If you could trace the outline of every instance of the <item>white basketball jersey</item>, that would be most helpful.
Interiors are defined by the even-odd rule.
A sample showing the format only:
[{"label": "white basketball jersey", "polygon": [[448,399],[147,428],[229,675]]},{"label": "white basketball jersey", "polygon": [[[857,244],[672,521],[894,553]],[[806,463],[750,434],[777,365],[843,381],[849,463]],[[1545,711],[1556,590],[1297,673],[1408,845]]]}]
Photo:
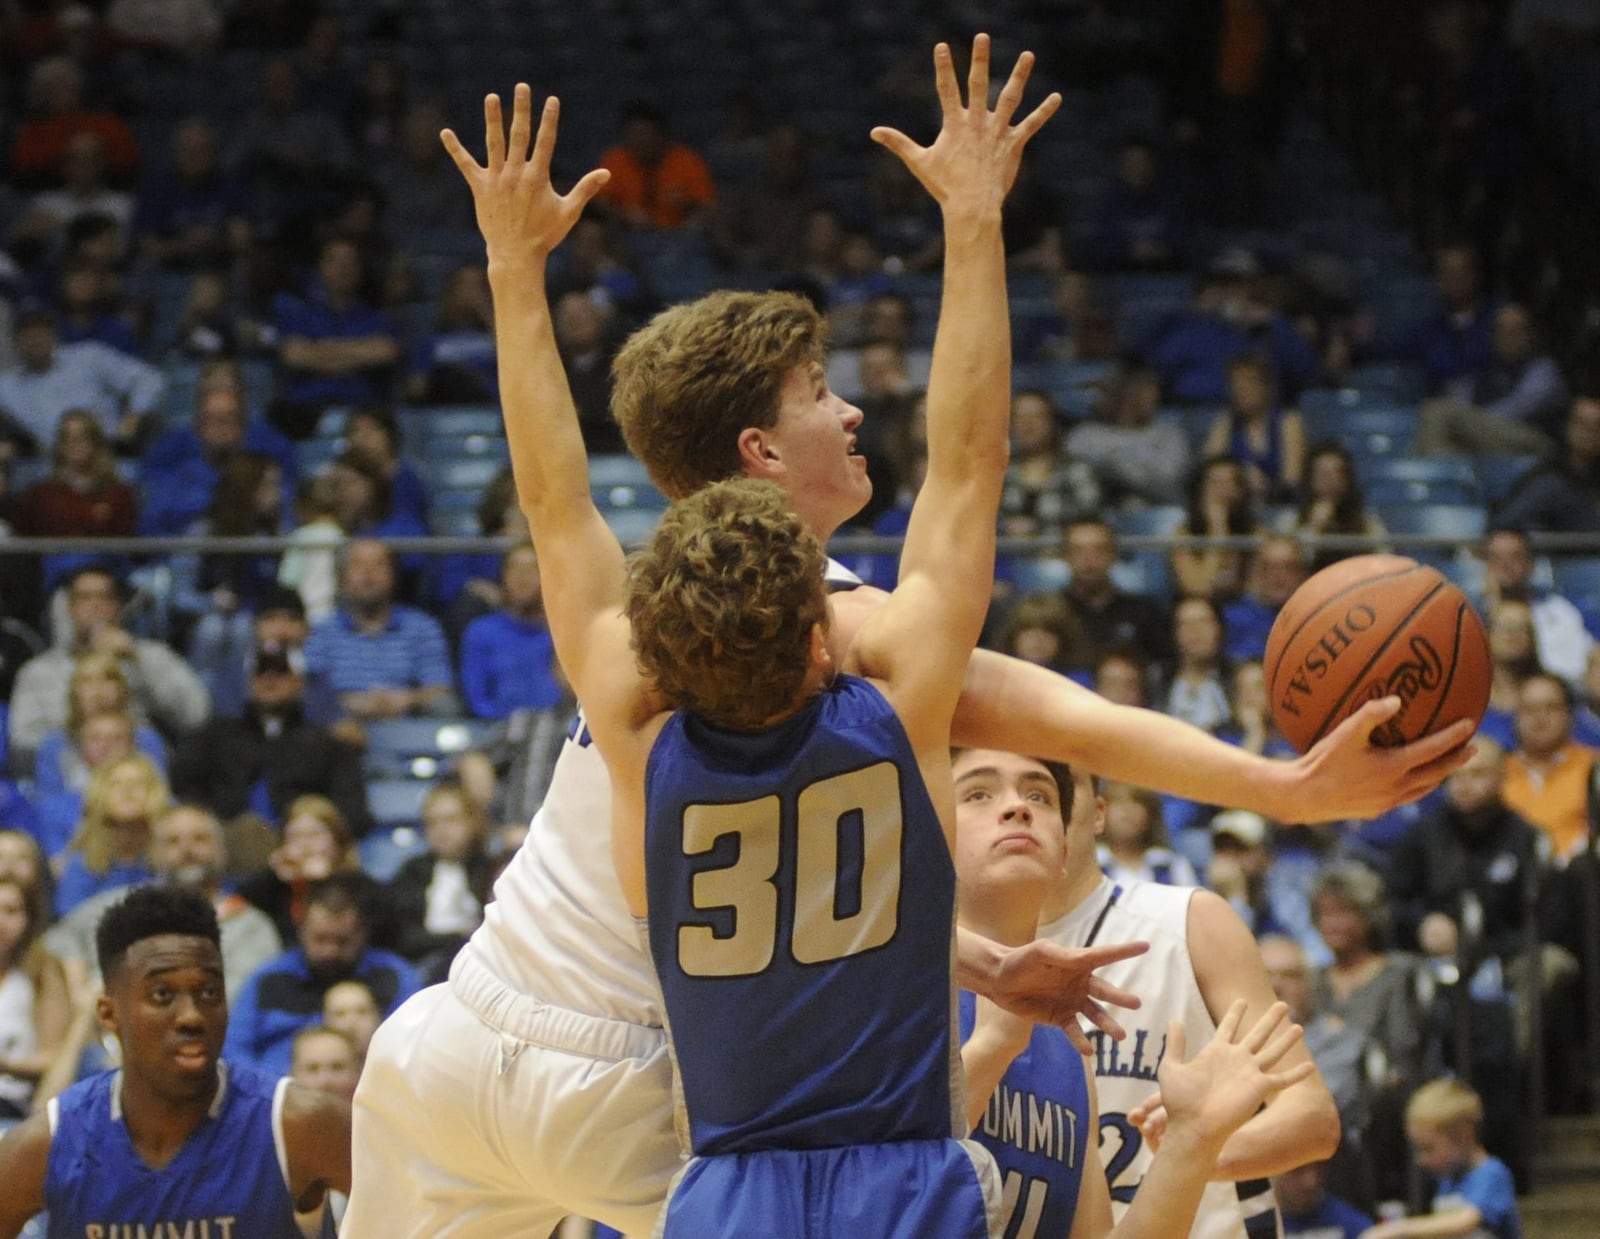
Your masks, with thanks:
[{"label": "white basketball jersey", "polygon": [[[1100,1118],[1099,1149],[1111,1191],[1114,1217],[1121,1220],[1155,1156],[1125,1116],[1157,1089],[1156,1073],[1165,1051],[1167,1023],[1174,1019],[1183,1024],[1191,1056],[1205,1046],[1217,1029],[1196,982],[1187,936],[1188,906],[1195,889],[1139,882],[1118,885],[1103,877],[1100,885],[1077,907],[1059,919],[1040,926],[1040,936],[1069,947],[1147,940],[1147,954],[1100,968],[1097,975],[1143,998],[1141,1009],[1114,1013],[1128,1034],[1121,1043],[1092,1030]],[[1275,1202],[1263,1182],[1247,1186],[1212,1181],[1206,1188],[1189,1239],[1249,1239],[1280,1234]]]},{"label": "white basketball jersey", "polygon": [[[581,714],[555,765],[543,805],[532,820],[527,839],[497,881],[482,924],[463,948],[513,991],[576,1011],[651,1027],[663,1026],[661,999],[654,971],[615,873],[611,847],[611,787],[605,764],[589,738]],[[826,576],[831,585],[850,587],[860,579],[829,559]]]}]

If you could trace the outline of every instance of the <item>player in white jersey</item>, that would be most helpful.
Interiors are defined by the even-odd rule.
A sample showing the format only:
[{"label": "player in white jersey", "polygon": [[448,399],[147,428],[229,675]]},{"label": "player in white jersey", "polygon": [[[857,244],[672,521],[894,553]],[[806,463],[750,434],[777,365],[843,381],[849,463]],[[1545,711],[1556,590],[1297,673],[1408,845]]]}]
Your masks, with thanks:
[{"label": "player in white jersey", "polygon": [[[1062,880],[1041,913],[1040,935],[1067,946],[1135,937],[1150,944],[1146,954],[1107,967],[1106,974],[1143,996],[1145,1005],[1123,1017],[1129,1035],[1121,1042],[1097,1036],[1093,1063],[1100,1105],[1100,1151],[1116,1215],[1125,1212],[1149,1170],[1165,1119],[1151,1104],[1170,1020],[1182,1024],[1189,1044],[1204,1044],[1233,1003],[1245,1001],[1249,1021],[1277,1001],[1253,938],[1231,907],[1212,891],[1139,882],[1120,884],[1101,874],[1094,860],[1094,839],[1103,824],[1103,807],[1087,774],[1077,773],[1075,802],[1068,829],[1068,857]],[[1337,1112],[1323,1080],[1312,1069],[1303,1080],[1275,1095],[1259,1114],[1234,1133],[1223,1149],[1190,1233],[1191,1239],[1260,1239],[1282,1232],[1267,1176],[1329,1156],[1340,1138]],[[1283,1063],[1311,1064],[1304,1046],[1296,1046]]]},{"label": "player in white jersey", "polygon": [[[585,1213],[627,1230],[646,1230],[679,1161],[658,992],[610,862],[610,791],[603,765],[580,729],[565,746],[528,839],[498,883],[483,925],[457,959],[450,985],[430,988],[396,1013],[374,1039],[356,1101],[356,1186],[343,1232],[358,1239],[546,1233],[567,1212]],[[617,359],[617,410],[630,442],[664,490],[676,496],[737,473],[777,481],[811,529],[824,539],[862,508],[871,490],[853,447],[861,413],[816,384],[823,344],[820,320],[785,309],[794,299],[722,294],[669,311],[636,336]],[[955,728],[957,742],[1037,752],[1213,804],[1220,800],[1290,816],[1317,805],[1328,816],[1369,816],[1427,792],[1458,763],[1468,727],[1403,749],[1373,749],[1365,737],[1400,706],[1397,699],[1371,704],[1299,762],[1265,762],[1164,716],[1116,707],[1062,678],[995,655],[976,655]],[[1089,968],[1103,955],[1074,957],[1043,941],[1012,951],[964,936],[958,982],[1027,1015],[1077,1030],[1076,1011],[1106,1020],[1090,1002]],[[832,630],[842,645],[883,593],[865,587],[833,596]],[[581,192],[549,200],[551,220],[568,229],[595,185],[580,181]],[[490,163],[505,156],[498,100],[488,110]],[[560,365],[552,343],[549,352],[517,357],[519,365]],[[514,452],[525,427],[509,425]]]}]

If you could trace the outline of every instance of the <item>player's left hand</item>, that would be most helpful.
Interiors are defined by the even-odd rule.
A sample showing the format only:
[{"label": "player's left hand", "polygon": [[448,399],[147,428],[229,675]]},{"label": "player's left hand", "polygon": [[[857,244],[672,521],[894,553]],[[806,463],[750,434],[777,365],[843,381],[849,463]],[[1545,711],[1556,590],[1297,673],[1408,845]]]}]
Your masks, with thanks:
[{"label": "player's left hand", "polygon": [[941,105],[942,127],[933,145],[924,148],[895,128],[879,126],[870,131],[872,139],[896,154],[947,213],[954,210],[998,211],[1017,174],[1023,148],[1060,106],[1062,96],[1053,92],[1018,124],[1011,125],[1034,62],[1031,51],[1021,54],[992,111],[989,106],[990,39],[981,33],[974,38],[968,81],[968,99],[963,103],[949,44],[941,43],[935,47],[936,82]]},{"label": "player's left hand", "polygon": [[[1241,1027],[1248,1004],[1237,999],[1223,1017],[1208,1044],[1190,1061],[1185,1061],[1186,1037],[1182,1023],[1170,1021],[1166,1049],[1158,1072],[1164,1116],[1163,1132],[1181,1123],[1199,1139],[1220,1144],[1261,1108],[1271,1095],[1310,1076],[1315,1069],[1309,1059],[1284,1070],[1276,1070],[1284,1055],[1302,1039],[1302,1029],[1287,1017],[1287,1005],[1275,1002],[1248,1030]],[[1153,1114],[1138,1118],[1143,1105],[1128,1116],[1151,1141]],[[1160,1144],[1158,1132],[1152,1146]]]},{"label": "player's left hand", "polygon": [[1142,942],[1099,945],[1087,948],[1067,948],[1043,939],[1006,950],[984,994],[1009,1012],[1035,1022],[1062,1028],[1079,1052],[1087,1056],[1095,1051],[1079,1020],[1083,1018],[1114,1039],[1122,1039],[1126,1034],[1103,1004],[1134,1010],[1141,1005],[1138,997],[1094,975],[1098,968],[1145,953],[1149,944]]},{"label": "player's left hand", "polygon": [[1296,777],[1278,817],[1283,822],[1310,823],[1352,819],[1369,819],[1424,796],[1470,757],[1474,724],[1464,719],[1430,736],[1398,748],[1380,748],[1371,743],[1370,734],[1402,708],[1399,697],[1390,697],[1367,703],[1296,761]]},{"label": "player's left hand", "polygon": [[590,170],[565,196],[557,193],[550,180],[550,165],[558,130],[559,104],[554,97],[546,99],[537,132],[533,135],[531,89],[523,82],[515,88],[513,113],[508,140],[499,95],[490,93],[485,100],[486,164],[480,166],[451,129],[442,130],[441,140],[473,192],[478,225],[486,243],[489,262],[525,256],[542,260],[564,239],[588,203],[610,177],[605,169]]}]

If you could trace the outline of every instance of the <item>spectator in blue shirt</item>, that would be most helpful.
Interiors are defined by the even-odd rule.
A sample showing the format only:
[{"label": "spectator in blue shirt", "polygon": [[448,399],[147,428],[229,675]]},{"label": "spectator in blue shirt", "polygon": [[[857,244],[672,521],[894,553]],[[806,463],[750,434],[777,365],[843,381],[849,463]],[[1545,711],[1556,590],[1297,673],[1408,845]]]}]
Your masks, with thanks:
[{"label": "spectator in blue shirt", "polygon": [[469,711],[478,718],[503,719],[517,710],[550,708],[562,702],[563,694],[554,659],[553,646],[545,618],[538,561],[532,543],[523,543],[506,553],[501,570],[503,609],[474,620],[464,631],[461,650],[462,689]]},{"label": "spectator in blue shirt", "polygon": [[1505,303],[1493,314],[1492,359],[1488,365],[1459,384],[1464,390],[1427,401],[1423,404],[1416,451],[1425,455],[1459,451],[1481,456],[1551,453],[1568,402],[1567,384],[1555,359],[1541,351],[1532,314],[1524,304]]},{"label": "spectator in blue shirt", "polygon": [[1413,1095],[1406,1108],[1406,1130],[1417,1165],[1436,1180],[1431,1210],[1425,1215],[1383,1223],[1365,1232],[1363,1239],[1407,1239],[1412,1236],[1490,1236],[1494,1239],[1522,1239],[1512,1174],[1504,1162],[1488,1154],[1481,1144],[1480,1133],[1484,1112],[1482,1100],[1472,1088],[1457,1080],[1439,1079],[1422,1086]]},{"label": "spectator in blue shirt", "polygon": [[363,875],[336,874],[315,885],[308,894],[305,914],[297,929],[298,946],[261,966],[230,1000],[229,1024],[224,1051],[226,1058],[277,1074],[288,1073],[293,1036],[302,1028],[320,1021],[325,992],[339,982],[355,979],[367,984],[385,1017],[421,987],[416,973],[402,957],[368,946],[372,914],[364,904],[369,880]]},{"label": "spectator in blue shirt", "polygon": [[[451,274],[440,294],[433,329],[414,342],[406,384],[406,397],[415,404],[436,404],[494,402],[498,400],[497,356],[492,330],[492,307],[486,273],[482,263],[462,266]],[[436,133],[430,136],[433,147],[440,147]]]},{"label": "spectator in blue shirt", "polygon": [[57,283],[58,335],[61,343],[70,345],[87,341],[97,342],[132,357],[138,357],[141,351],[138,339],[125,317],[117,312],[117,300],[112,294],[112,281],[106,269],[85,259],[77,259],[64,266]]},{"label": "spectator in blue shirt", "polygon": [[429,713],[452,714],[457,708],[447,644],[439,623],[423,612],[395,602],[396,566],[392,552],[379,541],[358,538],[346,548],[340,570],[341,605],[333,615],[313,628],[305,648],[309,675],[337,696],[340,710],[350,718],[370,720]]},{"label": "spectator in blue shirt", "polygon": [[0,374],[0,411],[10,423],[0,433],[23,442],[31,450],[54,441],[58,420],[68,411],[80,409],[92,412],[115,443],[122,447],[137,443],[147,417],[158,408],[165,394],[165,379],[157,368],[95,341],[60,345],[55,317],[44,307],[27,305],[17,314],[13,333],[18,364]]},{"label": "spectator in blue shirt", "polygon": [[245,451],[275,460],[284,479],[293,479],[293,446],[275,429],[249,415],[242,379],[234,364],[220,361],[204,368],[196,389],[193,419],[189,425],[164,434],[151,445],[142,461],[148,501],[141,515],[140,532],[149,536],[181,535],[205,515],[226,462]]},{"label": "spectator in blue shirt", "polygon": [[1171,270],[1182,266],[1186,223],[1179,195],[1160,174],[1152,144],[1139,138],[1124,142],[1119,154],[1116,178],[1099,203],[1096,241],[1101,264],[1109,270]]},{"label": "spectator in blue shirt", "polygon": [[1414,327],[1398,349],[1403,357],[1422,363],[1427,372],[1430,394],[1465,394],[1473,376],[1487,369],[1493,361],[1492,343],[1495,303],[1481,292],[1477,256],[1469,244],[1453,244],[1442,247],[1435,255],[1435,278],[1440,300],[1439,311]]},{"label": "spectator in blue shirt", "polygon": [[1286,1239],[1359,1239],[1373,1224],[1373,1218],[1326,1190],[1327,1162],[1315,1162],[1272,1177],[1272,1185],[1281,1212]]},{"label": "spectator in blue shirt", "polygon": [[426,484],[418,472],[401,456],[402,444],[401,430],[394,411],[386,405],[372,405],[353,410],[346,421],[344,435],[349,449],[363,454],[378,465],[389,483],[389,512],[393,516],[413,519],[419,526],[425,527],[428,519],[429,498]]},{"label": "spectator in blue shirt", "polygon": [[247,250],[251,237],[246,201],[240,185],[222,172],[218,156],[219,141],[214,127],[201,117],[190,117],[178,125],[170,142],[170,165],[162,175],[152,177],[139,195],[133,226],[140,255],[165,268],[186,269],[225,262]]},{"label": "spectator in blue shirt", "polygon": [[274,322],[279,341],[280,384],[271,416],[276,425],[293,439],[311,435],[321,412],[331,405],[379,404],[387,393],[389,373],[401,357],[399,334],[390,318],[360,299],[363,276],[361,252],[351,241],[335,237],[324,242],[319,252],[316,277],[304,298],[282,294],[273,301]]},{"label": "spectator in blue shirt", "polygon": [[1261,268],[1254,256],[1245,251],[1231,251],[1219,257],[1202,280],[1190,309],[1165,323],[1145,348],[1145,359],[1158,373],[1169,398],[1180,403],[1224,405],[1229,401],[1228,363],[1239,354],[1260,353],[1270,358],[1280,386],[1280,398],[1290,400],[1317,377],[1321,366],[1314,348],[1266,298],[1261,285]]}]

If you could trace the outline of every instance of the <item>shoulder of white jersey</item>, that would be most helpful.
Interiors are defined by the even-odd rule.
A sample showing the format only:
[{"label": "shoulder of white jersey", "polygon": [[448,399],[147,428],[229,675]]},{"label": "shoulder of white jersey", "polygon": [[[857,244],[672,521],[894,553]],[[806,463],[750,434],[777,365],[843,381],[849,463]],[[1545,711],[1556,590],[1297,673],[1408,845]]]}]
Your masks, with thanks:
[{"label": "shoulder of white jersey", "polygon": [[826,561],[825,574],[825,582],[830,593],[852,590],[864,584],[863,580],[854,572],[829,556]]}]

